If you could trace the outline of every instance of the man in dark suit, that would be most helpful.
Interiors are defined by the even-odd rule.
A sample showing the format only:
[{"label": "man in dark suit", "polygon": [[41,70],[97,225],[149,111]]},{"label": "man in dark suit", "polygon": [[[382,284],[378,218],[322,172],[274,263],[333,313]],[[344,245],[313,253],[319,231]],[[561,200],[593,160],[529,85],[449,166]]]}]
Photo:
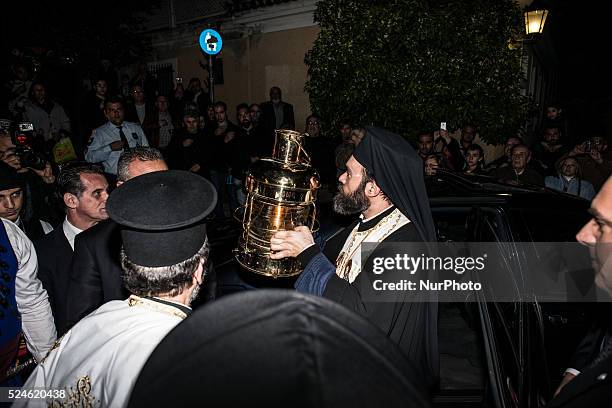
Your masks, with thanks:
[{"label": "man in dark suit", "polygon": [[194,77],[189,80],[188,86],[184,93],[184,99],[187,103],[191,102],[197,106],[197,110],[202,114],[206,112],[209,104],[211,103],[210,96],[209,92],[203,89],[202,84],[200,78]]},{"label": "man in dark suit", "polygon": [[[83,317],[107,301],[119,299],[125,299],[128,295],[123,287],[121,278],[122,274],[119,260],[119,256],[122,243],[118,226],[114,221],[108,220],[79,235],[75,241],[75,251],[69,276],[70,280],[68,290],[67,311],[67,328],[71,327]],[[117,187],[121,186],[124,182],[134,177],[150,172],[167,170],[168,168],[160,152],[156,149],[149,147],[138,147],[123,153],[119,159],[117,169]]]},{"label": "man in dark suit", "polygon": [[[604,335],[605,340],[595,358],[582,371],[571,377],[566,375],[557,395],[547,406],[552,407],[608,407],[612,398],[612,339]],[[595,283],[601,288],[605,290],[612,296],[612,176],[607,181],[592,202],[590,211],[594,216],[580,231],[575,238],[589,249],[596,273]],[[595,339],[600,337],[593,333]],[[593,343],[598,343],[598,341],[589,341]],[[588,338],[584,341],[589,342]]]},{"label": "man in dark suit", "polygon": [[262,121],[264,128],[271,131],[275,129],[288,129],[295,130],[295,123],[293,107],[291,104],[282,101],[282,93],[280,88],[276,87],[272,87],[270,90],[270,101],[261,103],[260,108],[262,112]]},{"label": "man in dark suit", "polygon": [[35,247],[38,255],[39,267],[38,276],[48,293],[57,331],[61,336],[66,328],[66,298],[68,291],[69,274],[75,239],[76,235],[83,231],[108,218],[106,211],[106,201],[108,197],[108,184],[101,168],[93,165],[79,165],[62,168],[57,181],[59,193],[64,203],[66,215],[64,222],[53,231],[36,242]]},{"label": "man in dark suit", "polygon": [[544,178],[540,173],[529,165],[531,158],[531,150],[525,145],[517,145],[512,148],[511,157],[511,165],[507,167],[498,168],[495,173],[495,177],[502,182],[516,185],[525,184],[530,184],[542,186],[544,185]]},{"label": "man in dark suit", "polygon": [[136,123],[142,126],[146,123],[150,122],[155,113],[154,107],[152,103],[148,103],[146,100],[144,91],[142,87],[138,85],[134,85],[132,88],[132,100],[127,102],[125,106],[125,121]]}]

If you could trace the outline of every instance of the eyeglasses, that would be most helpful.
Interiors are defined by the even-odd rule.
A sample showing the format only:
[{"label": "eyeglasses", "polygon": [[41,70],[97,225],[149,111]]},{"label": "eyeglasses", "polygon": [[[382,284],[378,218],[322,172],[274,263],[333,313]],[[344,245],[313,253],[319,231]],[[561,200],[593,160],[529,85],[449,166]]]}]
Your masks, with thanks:
[{"label": "eyeglasses", "polygon": [[309,125],[317,125],[318,127],[319,123],[318,121],[310,121],[306,123]]}]

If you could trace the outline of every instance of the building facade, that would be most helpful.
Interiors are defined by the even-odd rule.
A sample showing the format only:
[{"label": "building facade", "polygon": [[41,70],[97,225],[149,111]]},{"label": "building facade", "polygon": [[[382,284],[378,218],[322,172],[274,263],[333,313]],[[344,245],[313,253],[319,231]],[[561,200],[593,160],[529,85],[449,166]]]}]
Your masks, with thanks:
[{"label": "building facade", "polygon": [[204,83],[208,81],[208,56],[202,53],[198,43],[199,35],[206,28],[216,29],[223,37],[223,48],[216,61],[214,95],[216,100],[227,102],[229,118],[235,121],[235,106],[241,102],[258,103],[269,100],[269,89],[273,86],[281,87],[284,100],[294,105],[297,131],[305,128],[305,118],[311,112],[308,97],[303,88],[307,77],[307,68],[304,62],[305,53],[311,49],[319,31],[313,20],[316,1],[311,0],[240,2],[251,4],[228,10],[224,2],[216,0],[206,2],[190,0],[168,0],[149,20],[145,34],[150,36],[154,53],[148,65],[152,69],[161,65],[171,65],[175,77],[180,77],[186,87],[190,78],[197,77]]}]

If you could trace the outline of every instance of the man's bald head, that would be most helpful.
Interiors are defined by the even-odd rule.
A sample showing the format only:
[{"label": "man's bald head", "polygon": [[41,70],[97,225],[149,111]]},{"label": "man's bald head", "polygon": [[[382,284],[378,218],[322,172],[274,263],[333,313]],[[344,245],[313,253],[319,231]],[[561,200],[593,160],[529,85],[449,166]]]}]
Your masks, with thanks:
[{"label": "man's bald head", "polygon": [[117,169],[117,187],[132,178],[148,173],[159,171],[168,170],[168,167],[160,151],[151,147],[143,147],[141,146],[122,153],[119,159]]}]

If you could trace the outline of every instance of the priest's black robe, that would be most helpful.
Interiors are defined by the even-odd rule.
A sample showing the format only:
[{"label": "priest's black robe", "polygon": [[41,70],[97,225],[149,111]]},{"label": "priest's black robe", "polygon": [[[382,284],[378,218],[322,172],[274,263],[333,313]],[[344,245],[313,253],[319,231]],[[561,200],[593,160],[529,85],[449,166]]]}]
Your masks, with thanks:
[{"label": "priest's black robe", "polygon": [[[394,302],[366,301],[362,298],[361,288],[380,278],[372,272],[372,259],[381,255],[382,247],[376,248],[362,264],[362,270],[352,284],[337,276],[334,264],[345,242],[356,225],[360,224],[359,231],[365,231],[373,227],[383,218],[391,213],[395,207],[392,207],[365,223],[358,220],[328,240],[322,254],[316,245],[307,249],[297,257],[306,268],[294,286],[301,292],[317,294],[339,303],[365,317],[381,329],[390,339],[394,341],[412,362],[431,386],[437,382],[439,375],[439,362],[437,332],[437,306],[436,299],[411,299],[412,293],[402,291],[396,293]],[[419,242],[423,241],[413,223],[408,223],[386,237],[383,243]]]}]

